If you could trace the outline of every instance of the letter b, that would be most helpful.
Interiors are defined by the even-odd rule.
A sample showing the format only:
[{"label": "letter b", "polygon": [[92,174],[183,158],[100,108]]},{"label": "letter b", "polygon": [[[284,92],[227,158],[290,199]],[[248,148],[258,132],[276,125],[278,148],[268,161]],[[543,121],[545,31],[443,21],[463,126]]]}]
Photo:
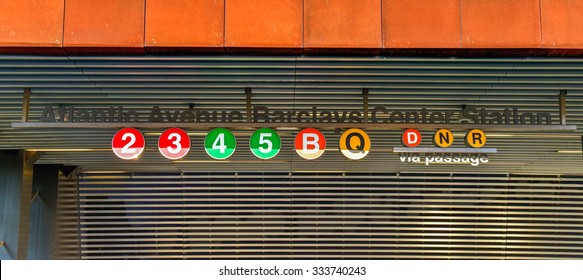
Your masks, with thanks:
[{"label": "letter b", "polygon": [[[304,153],[309,154],[314,154],[318,152],[320,148],[319,142],[318,144],[319,139],[318,135],[314,133],[305,133],[304,132],[302,141],[303,143],[302,149]],[[310,149],[309,147],[314,147]]]}]

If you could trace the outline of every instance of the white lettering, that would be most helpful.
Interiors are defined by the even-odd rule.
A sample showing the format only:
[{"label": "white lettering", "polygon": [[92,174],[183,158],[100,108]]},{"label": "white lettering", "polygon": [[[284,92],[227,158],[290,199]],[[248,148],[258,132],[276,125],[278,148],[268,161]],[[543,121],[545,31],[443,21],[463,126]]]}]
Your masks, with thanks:
[{"label": "white lettering", "polygon": [[[320,149],[320,145],[318,144],[319,138],[317,134],[313,133],[304,133],[303,136],[303,145],[302,149],[305,154],[313,154],[317,153]],[[313,146],[313,148],[309,149],[308,146]]]},{"label": "white lettering", "polygon": [[407,135],[407,139],[409,144],[416,143],[418,140],[418,135],[413,132],[408,132]]}]

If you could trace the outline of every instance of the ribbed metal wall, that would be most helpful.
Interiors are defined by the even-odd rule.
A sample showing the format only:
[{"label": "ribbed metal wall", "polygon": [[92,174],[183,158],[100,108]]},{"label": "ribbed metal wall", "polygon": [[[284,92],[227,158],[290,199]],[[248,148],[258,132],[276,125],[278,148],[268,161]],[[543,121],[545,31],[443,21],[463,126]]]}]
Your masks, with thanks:
[{"label": "ribbed metal wall", "polygon": [[[145,172],[246,171],[302,171],[306,170],[360,172],[467,172],[553,174],[583,174],[583,159],[581,155],[581,136],[583,132],[583,58],[455,58],[409,57],[293,57],[205,56],[48,57],[36,56],[0,56],[0,149],[36,149],[46,151],[38,163],[81,166],[86,170]],[[163,129],[143,129],[148,147],[139,161],[122,161],[112,153],[110,145],[115,129],[18,129],[10,127],[11,122],[21,122],[23,87],[31,87],[30,121],[38,121],[45,105],[73,105],[77,108],[101,109],[116,105],[147,112],[152,105],[159,105],[164,110],[184,110],[192,106],[196,109],[245,111],[245,87],[253,88],[252,105],[268,106],[272,109],[299,110],[316,106],[321,110],[362,110],[362,88],[369,88],[369,107],[384,106],[390,110],[411,111],[426,107],[431,111],[458,112],[465,104],[500,112],[507,107],[517,107],[522,111],[547,112],[553,116],[553,124],[558,124],[558,95],[560,90],[567,90],[567,123],[580,127],[575,132],[514,132],[496,133],[487,131],[489,148],[498,148],[498,153],[491,156],[491,163],[478,166],[441,164],[428,167],[422,164],[402,163],[396,154],[390,152],[393,147],[400,146],[402,130],[368,131],[372,141],[371,154],[359,162],[347,161],[336,148],[340,134],[336,131],[324,131],[330,148],[318,161],[307,162],[293,152],[293,140],[297,131],[279,130],[283,145],[281,154],[269,161],[256,160],[247,147],[252,130],[234,131],[240,147],[232,158],[218,163],[207,156],[202,145],[206,130],[190,130],[193,146],[185,160],[169,162],[159,154],[155,144]],[[466,131],[454,131],[456,139],[452,147],[464,147],[463,138]],[[423,147],[431,147],[432,130],[423,130]]]},{"label": "ribbed metal wall", "polygon": [[55,242],[55,259],[80,259],[80,236],[79,199],[79,187],[77,177],[67,177],[60,173],[57,197],[57,210]]},{"label": "ribbed metal wall", "polygon": [[87,259],[222,259],[285,259],[289,258],[374,259],[484,259],[583,258],[583,177],[570,176],[440,173],[274,173],[230,172],[218,173],[117,173],[89,172],[81,175],[79,192],[81,257]]}]

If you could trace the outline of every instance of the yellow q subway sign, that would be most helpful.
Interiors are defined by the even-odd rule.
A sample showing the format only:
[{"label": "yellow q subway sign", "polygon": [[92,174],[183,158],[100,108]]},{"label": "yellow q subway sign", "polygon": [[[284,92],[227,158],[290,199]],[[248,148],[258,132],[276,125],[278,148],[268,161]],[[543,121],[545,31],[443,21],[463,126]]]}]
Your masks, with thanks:
[{"label": "yellow q subway sign", "polygon": [[365,157],[369,153],[371,146],[371,142],[369,137],[363,130],[354,128],[355,129],[350,129],[344,132],[341,137],[339,143],[339,147],[343,155],[349,159],[354,160],[359,160]]}]

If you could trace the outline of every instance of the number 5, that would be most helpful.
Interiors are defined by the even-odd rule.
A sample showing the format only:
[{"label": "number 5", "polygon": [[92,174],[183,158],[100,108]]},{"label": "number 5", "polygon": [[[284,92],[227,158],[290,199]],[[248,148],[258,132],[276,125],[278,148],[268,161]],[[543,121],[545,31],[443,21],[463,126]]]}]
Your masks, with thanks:
[{"label": "number 5", "polygon": [[264,138],[268,137],[272,137],[272,133],[260,133],[259,138],[259,145],[267,144],[267,148],[262,147],[264,146],[259,146],[258,148],[261,153],[267,153],[271,152],[273,148],[273,144],[271,140],[267,139]]}]

